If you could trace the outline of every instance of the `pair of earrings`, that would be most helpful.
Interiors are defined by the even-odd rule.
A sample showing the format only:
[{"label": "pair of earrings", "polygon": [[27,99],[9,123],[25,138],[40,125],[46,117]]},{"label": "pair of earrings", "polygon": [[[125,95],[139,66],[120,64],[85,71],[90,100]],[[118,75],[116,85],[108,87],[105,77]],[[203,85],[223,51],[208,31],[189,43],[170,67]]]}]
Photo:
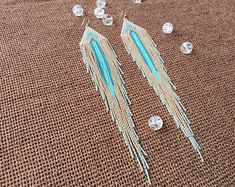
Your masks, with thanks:
[{"label": "pair of earrings", "polygon": [[[97,91],[99,91],[105,103],[107,110],[116,124],[128,148],[133,159],[136,159],[142,171],[144,171],[148,179],[149,183],[151,183],[148,164],[145,158],[146,154],[141,145],[138,137],[135,131],[135,125],[132,119],[132,114],[129,107],[130,101],[124,86],[125,83],[122,77],[123,73],[114,51],[107,39],[103,36],[88,26],[86,26],[85,32],[80,43],[80,48],[83,56],[83,60],[87,69],[87,71],[91,76]],[[175,91],[176,89],[169,77],[163,61],[157,48],[147,31],[124,18],[121,36],[125,47],[129,54],[130,54],[149,84],[160,98],[161,101],[167,109],[177,126],[184,134],[188,138],[196,152],[197,152],[203,161],[200,147],[195,139],[192,129],[190,127],[190,122],[185,113],[186,111]]]}]

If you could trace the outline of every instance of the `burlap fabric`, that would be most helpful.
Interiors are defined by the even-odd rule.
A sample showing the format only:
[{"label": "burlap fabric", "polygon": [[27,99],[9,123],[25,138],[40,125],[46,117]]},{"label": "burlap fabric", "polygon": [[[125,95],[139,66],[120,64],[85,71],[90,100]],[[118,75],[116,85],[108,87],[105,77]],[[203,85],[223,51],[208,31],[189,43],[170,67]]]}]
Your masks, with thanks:
[{"label": "burlap fabric", "polygon": [[[129,94],[133,116],[143,147],[148,154],[148,159],[151,170],[153,186],[210,186],[229,187],[235,186],[235,124],[234,120],[235,98],[235,0],[145,0],[142,5],[135,5],[129,0],[108,0],[107,12],[113,14],[115,26],[107,27],[93,16],[94,1],[54,0],[1,0],[0,17],[0,91],[1,155],[0,186],[149,186],[145,177],[139,170],[137,163],[131,159],[127,148],[117,128],[112,122],[110,115],[105,110],[105,106],[99,94],[95,89],[90,77],[86,72],[79,47],[79,43],[84,31],[83,18],[74,17],[70,10],[76,2],[85,6],[85,18],[90,19],[90,26],[108,38],[116,52],[121,63],[127,90]],[[165,62],[170,76],[178,89],[178,94],[187,110],[187,114],[192,123],[192,127],[203,150],[205,163],[200,161],[189,142],[177,128],[158,98],[125,50],[120,37],[122,22],[122,11],[126,11],[129,19],[147,30],[155,40]],[[158,132],[151,131],[147,124],[148,118],[155,114],[160,115],[164,121],[164,127]],[[183,55],[178,48],[183,41],[191,41],[195,47],[192,55]],[[174,23],[176,29],[172,35],[164,35],[160,27],[167,21]]]}]

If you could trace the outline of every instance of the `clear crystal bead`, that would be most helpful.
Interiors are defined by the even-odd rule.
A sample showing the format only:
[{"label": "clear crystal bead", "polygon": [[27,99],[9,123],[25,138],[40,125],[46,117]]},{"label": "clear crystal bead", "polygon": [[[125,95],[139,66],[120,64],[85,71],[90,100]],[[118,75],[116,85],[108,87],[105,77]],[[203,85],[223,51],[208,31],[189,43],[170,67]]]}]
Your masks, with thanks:
[{"label": "clear crystal bead", "polygon": [[102,18],[102,20],[103,24],[109,26],[110,24],[111,26],[113,22],[113,18],[112,15],[108,14],[105,14]]},{"label": "clear crystal bead", "polygon": [[106,5],[106,0],[96,0],[96,6],[100,8],[104,8]]},{"label": "clear crystal bead", "polygon": [[193,48],[193,47],[192,43],[188,42],[185,42],[181,45],[180,49],[182,53],[186,54],[190,54],[192,52]]},{"label": "clear crystal bead", "polygon": [[163,32],[167,34],[169,34],[173,32],[173,28],[174,28],[173,24],[172,24],[168,22],[164,24],[162,28]]},{"label": "clear crystal bead", "polygon": [[162,121],[161,117],[157,116],[153,116],[149,118],[148,123],[149,127],[154,130],[160,130],[162,128],[163,124],[163,119]]},{"label": "clear crystal bead", "polygon": [[103,8],[97,7],[94,11],[95,16],[98,18],[102,18],[105,13],[105,10]]},{"label": "clear crystal bead", "polygon": [[142,2],[140,1],[142,0],[132,0],[132,2],[137,4]]},{"label": "clear crystal bead", "polygon": [[72,10],[74,15],[77,16],[82,16],[84,11],[84,10],[81,5],[77,5],[73,6],[73,9]]}]

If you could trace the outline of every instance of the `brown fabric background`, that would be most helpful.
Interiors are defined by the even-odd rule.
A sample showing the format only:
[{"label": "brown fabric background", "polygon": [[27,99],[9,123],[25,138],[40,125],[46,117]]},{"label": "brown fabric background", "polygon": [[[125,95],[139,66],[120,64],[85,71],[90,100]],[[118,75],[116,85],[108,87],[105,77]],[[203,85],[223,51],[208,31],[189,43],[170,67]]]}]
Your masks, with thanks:
[{"label": "brown fabric background", "polygon": [[[235,0],[145,0],[142,5],[135,5],[129,0],[108,0],[107,12],[115,16],[115,26],[107,27],[93,16],[94,0],[0,0],[0,19],[0,89],[1,155],[0,186],[149,186],[145,177],[140,171],[136,162],[131,159],[127,148],[118,130],[112,122],[110,115],[105,112],[105,107],[100,95],[95,90],[90,77],[86,72],[81,56],[79,45],[80,40],[84,31],[82,24],[83,18],[73,16],[71,9],[77,2],[86,7],[85,12],[85,17],[90,19],[90,26],[108,38],[115,50],[121,63],[127,90],[132,103],[131,107],[138,134],[142,142],[143,147],[149,155],[148,159],[151,170],[153,186],[213,186],[226,187],[235,186],[235,129],[234,125],[235,91]],[[122,10],[126,11],[129,19],[147,30],[157,43],[172,80],[178,88],[177,92],[186,108],[192,127],[203,150],[205,163],[202,163],[187,140],[172,121],[159,99],[143,77],[124,48],[120,36],[122,21]],[[157,132],[151,131],[147,124],[148,118],[155,114],[160,115],[164,121],[164,128]],[[191,55],[183,55],[179,49],[180,44],[187,40],[193,42],[194,50]],[[176,26],[173,35],[164,35],[161,29],[163,22],[171,21]]]}]

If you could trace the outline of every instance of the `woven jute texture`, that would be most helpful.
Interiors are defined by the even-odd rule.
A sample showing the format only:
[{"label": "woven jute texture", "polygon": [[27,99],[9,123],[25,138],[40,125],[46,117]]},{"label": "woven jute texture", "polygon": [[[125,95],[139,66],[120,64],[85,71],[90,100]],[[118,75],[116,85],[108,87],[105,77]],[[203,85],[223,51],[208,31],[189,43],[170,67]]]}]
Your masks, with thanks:
[{"label": "woven jute texture", "polygon": [[[235,0],[145,0],[142,5],[133,4],[130,0],[107,0],[108,4],[105,10],[114,16],[114,26],[104,26],[101,21],[93,16],[95,5],[94,0],[0,0],[0,135],[1,139],[0,150],[0,186],[120,186],[148,186],[147,179],[140,171],[136,161],[132,160],[125,144],[117,128],[106,111],[105,106],[100,95],[95,89],[90,77],[86,72],[79,47],[79,43],[84,30],[83,18],[75,17],[71,11],[73,5],[78,3],[86,7],[84,17],[91,27],[108,38],[116,52],[124,73],[125,86],[131,101],[131,107],[138,134],[144,149],[148,154],[148,160],[151,172],[153,186],[209,186],[230,187],[235,186],[235,129],[234,125],[235,93]],[[126,12],[128,19],[147,30],[156,42],[164,60],[170,76],[177,88],[177,92],[187,110],[187,114],[192,124],[192,128],[203,151],[205,162],[200,161],[189,142],[177,128],[167,111],[162,105],[159,99],[140,72],[130,56],[126,52],[120,37],[122,24],[123,12]],[[160,131],[154,132],[148,127],[147,120],[153,115],[160,115],[164,121],[164,126]],[[195,47],[193,53],[189,55],[184,55],[180,52],[179,45],[185,41],[191,41]],[[164,35],[161,29],[163,24],[168,21],[175,25],[174,33],[170,35]]]}]

